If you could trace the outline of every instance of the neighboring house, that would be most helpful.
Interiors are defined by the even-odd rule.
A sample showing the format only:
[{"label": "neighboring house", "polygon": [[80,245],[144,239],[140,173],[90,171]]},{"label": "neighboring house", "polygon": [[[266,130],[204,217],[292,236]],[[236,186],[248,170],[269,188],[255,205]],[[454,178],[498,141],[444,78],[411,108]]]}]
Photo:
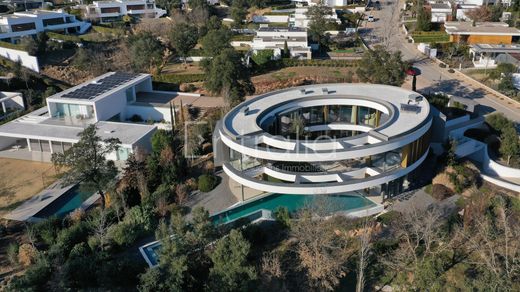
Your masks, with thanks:
[{"label": "neighboring house", "polygon": [[108,23],[121,20],[123,16],[127,15],[138,18],[143,17],[157,18],[166,15],[166,10],[157,7],[154,0],[116,0],[114,1],[95,1],[91,4],[85,5],[80,5],[79,8],[83,10],[84,15],[86,19],[90,19],[92,21],[103,23]]},{"label": "neighboring house", "polygon": [[352,1],[344,0],[293,0],[292,2],[309,6],[313,6],[321,4],[331,7],[340,6],[346,6],[352,3]]},{"label": "neighboring house", "polygon": [[0,16],[0,41],[15,43],[19,42],[21,37],[35,35],[40,32],[46,31],[50,31],[68,34],[71,33],[77,33],[81,34],[86,32],[90,28],[91,24],[90,23],[77,20],[75,16],[64,12],[59,11],[35,10],[34,11],[16,12],[11,14]]},{"label": "neighboring house", "polygon": [[0,119],[4,118],[10,114],[15,112],[22,111],[25,109],[24,100],[22,94],[18,92],[6,92],[2,91],[1,93],[0,91],[0,105],[1,103],[0,112]]},{"label": "neighboring house", "polygon": [[452,42],[472,44],[510,44],[520,36],[520,30],[510,26],[506,23],[500,22],[477,22],[474,26],[472,22],[445,22],[445,30],[450,36],[450,41]]},{"label": "neighboring house", "polygon": [[479,7],[479,6],[488,5],[493,5],[500,4],[506,6],[510,6],[511,4],[511,0],[457,0],[456,3],[460,5],[473,5]]},{"label": "neighboring house", "polygon": [[475,68],[488,68],[486,69],[494,68],[501,63],[510,63],[518,66],[518,59],[517,59],[520,54],[520,45],[501,45],[479,44],[475,44],[470,47],[469,52],[473,62]]},{"label": "neighboring house", "polygon": [[254,53],[263,50],[273,50],[274,56],[276,58],[281,58],[285,42],[287,42],[291,57],[296,58],[311,59],[311,48],[308,44],[307,34],[307,30],[303,28],[265,27],[260,27],[257,31],[252,43],[252,49]]},{"label": "neighboring house", "polygon": [[179,95],[174,92],[158,92],[152,90],[152,82],[150,74],[140,74],[116,72],[110,72],[47,98],[45,107],[41,108],[10,122],[0,126],[0,156],[13,157],[23,159],[49,161],[51,154],[55,152],[62,152],[78,142],[78,134],[89,125],[95,124],[98,129],[98,134],[103,138],[118,138],[121,142],[121,147],[116,153],[112,153],[108,158],[114,160],[126,160],[131,153],[138,147],[148,151],[150,147],[150,139],[157,126],[143,123],[131,123],[130,120],[171,121],[171,116],[169,102]]},{"label": "neighboring house", "polygon": [[458,21],[471,21],[471,20],[467,15],[466,17],[466,13],[472,10],[479,8],[479,6],[474,4],[460,4],[458,5],[457,6],[456,17]]},{"label": "neighboring house", "polygon": [[430,5],[431,7],[431,22],[434,23],[443,23],[452,19],[452,7],[450,3],[448,2],[444,2],[446,3],[434,3]]},{"label": "neighboring house", "polygon": [[[308,8],[296,8],[294,14],[289,15],[289,26],[295,27],[308,28],[309,26],[310,20],[308,16],[307,17]],[[337,24],[341,24],[341,20],[338,19],[338,16],[335,10],[336,9],[331,8],[332,12],[332,15],[326,17],[326,18],[331,20],[337,23]]]},{"label": "neighboring house", "polygon": [[[5,0],[1,2],[3,3],[1,4],[5,5],[10,8],[16,10],[26,10],[43,8],[48,2],[44,2],[43,0]],[[51,4],[53,3],[48,3]]]}]

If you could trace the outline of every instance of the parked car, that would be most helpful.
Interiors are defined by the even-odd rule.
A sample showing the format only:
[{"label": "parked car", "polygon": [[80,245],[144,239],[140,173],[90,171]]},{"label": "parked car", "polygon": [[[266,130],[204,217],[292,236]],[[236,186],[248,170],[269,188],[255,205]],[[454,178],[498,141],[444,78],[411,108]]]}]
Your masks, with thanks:
[{"label": "parked car", "polygon": [[371,15],[369,16],[368,17],[367,21],[370,22],[374,22],[375,20],[375,18]]}]

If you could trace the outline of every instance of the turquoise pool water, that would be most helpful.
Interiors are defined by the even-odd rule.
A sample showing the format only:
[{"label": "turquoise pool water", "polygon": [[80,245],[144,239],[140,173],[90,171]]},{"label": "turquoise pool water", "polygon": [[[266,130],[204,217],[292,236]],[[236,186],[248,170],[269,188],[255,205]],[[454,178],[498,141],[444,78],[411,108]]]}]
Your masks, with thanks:
[{"label": "turquoise pool water", "polygon": [[[318,200],[324,200],[321,202],[329,213],[341,211],[351,212],[358,209],[362,209],[376,205],[376,204],[362,196],[352,194],[324,195],[317,196],[313,195],[295,195],[273,194],[233,207],[229,210],[213,215],[211,218],[214,224],[225,224],[243,217],[247,217],[251,220],[258,219],[260,214],[260,210],[265,210],[274,211],[281,206],[285,207],[292,213],[296,212],[306,207],[311,207]],[[156,242],[146,247],[142,248],[145,256],[153,266],[158,265],[158,254],[162,243]]]},{"label": "turquoise pool water", "polygon": [[235,207],[229,210],[216,214],[212,216],[213,221],[218,224],[224,224],[226,223],[254,213],[263,209],[271,211],[275,211],[280,206],[285,207],[292,213],[296,212],[305,207],[310,207],[317,200],[323,200],[321,204],[324,204],[327,211],[331,213],[342,211],[350,211],[375,205],[376,204],[362,196],[351,194],[325,195],[315,196],[317,195],[299,195],[273,194]]},{"label": "turquoise pool water", "polygon": [[81,206],[83,202],[93,195],[93,192],[87,192],[81,191],[79,185],[74,187],[69,190],[64,194],[37,213],[34,217],[44,218],[52,216],[63,217]]}]

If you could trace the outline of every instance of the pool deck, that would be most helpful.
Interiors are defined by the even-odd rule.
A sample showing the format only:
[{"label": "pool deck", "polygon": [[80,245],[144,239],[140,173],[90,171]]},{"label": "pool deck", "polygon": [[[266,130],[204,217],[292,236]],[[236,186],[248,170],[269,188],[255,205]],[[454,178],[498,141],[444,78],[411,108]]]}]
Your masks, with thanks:
[{"label": "pool deck", "polygon": [[[4,218],[10,220],[34,222],[40,221],[41,219],[34,216],[39,212],[75,186],[75,184],[64,186],[61,185],[62,181],[58,180],[42,191],[25,202],[14,210],[7,214]],[[86,209],[92,205],[99,198],[99,194],[96,194],[90,197],[82,203],[81,208]]]}]

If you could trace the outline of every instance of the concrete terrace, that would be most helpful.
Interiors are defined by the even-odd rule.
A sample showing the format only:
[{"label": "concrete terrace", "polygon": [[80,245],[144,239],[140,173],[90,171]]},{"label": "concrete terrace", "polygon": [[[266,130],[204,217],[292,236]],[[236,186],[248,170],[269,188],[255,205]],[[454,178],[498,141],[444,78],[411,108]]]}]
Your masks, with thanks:
[{"label": "concrete terrace", "polygon": [[136,100],[135,105],[145,106],[164,107],[169,107],[169,103],[171,102],[177,106],[182,102],[183,105],[189,105],[202,108],[219,107],[223,105],[224,101],[223,97],[219,97],[203,96],[199,94],[185,93],[177,92],[156,91],[152,92],[138,92],[136,95]]}]

